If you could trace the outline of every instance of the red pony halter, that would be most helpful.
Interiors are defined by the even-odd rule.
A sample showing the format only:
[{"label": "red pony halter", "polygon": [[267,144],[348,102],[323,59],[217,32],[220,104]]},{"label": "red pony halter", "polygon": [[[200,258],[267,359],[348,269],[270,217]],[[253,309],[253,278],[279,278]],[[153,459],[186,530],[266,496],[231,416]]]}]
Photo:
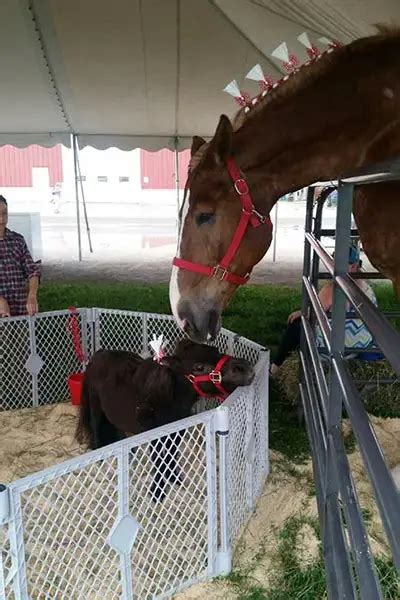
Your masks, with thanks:
[{"label": "red pony halter", "polygon": [[211,278],[213,277],[237,285],[246,284],[250,276],[250,272],[244,276],[237,275],[229,272],[228,269],[232,262],[244,237],[246,231],[249,225],[255,228],[266,223],[272,229],[272,223],[269,216],[265,216],[261,214],[256,210],[252,201],[248,185],[246,181],[241,175],[240,171],[234,159],[230,158],[227,162],[227,168],[234,185],[236,191],[240,198],[242,209],[242,215],[235,231],[230,245],[226,253],[220,262],[214,267],[196,263],[175,257],[173,260],[173,265],[181,269],[201,274]]},{"label": "red pony halter", "polygon": [[218,362],[213,370],[209,373],[205,375],[195,375],[191,374],[186,377],[191,383],[197,394],[201,397],[210,397],[210,394],[203,392],[200,387],[199,384],[206,382],[211,382],[219,392],[219,396],[224,399],[230,394],[222,387],[222,369],[225,364],[232,357],[225,355]]}]

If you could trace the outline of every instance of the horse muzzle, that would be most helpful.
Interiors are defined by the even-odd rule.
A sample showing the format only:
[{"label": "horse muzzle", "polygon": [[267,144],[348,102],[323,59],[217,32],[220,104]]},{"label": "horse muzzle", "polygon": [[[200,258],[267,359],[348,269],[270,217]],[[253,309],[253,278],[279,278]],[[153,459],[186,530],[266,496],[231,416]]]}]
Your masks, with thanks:
[{"label": "horse muzzle", "polygon": [[183,329],[188,336],[195,342],[199,343],[203,343],[214,340],[217,336],[221,327],[221,310],[213,308],[202,308],[184,303],[181,308],[178,307],[179,320],[182,324]]}]

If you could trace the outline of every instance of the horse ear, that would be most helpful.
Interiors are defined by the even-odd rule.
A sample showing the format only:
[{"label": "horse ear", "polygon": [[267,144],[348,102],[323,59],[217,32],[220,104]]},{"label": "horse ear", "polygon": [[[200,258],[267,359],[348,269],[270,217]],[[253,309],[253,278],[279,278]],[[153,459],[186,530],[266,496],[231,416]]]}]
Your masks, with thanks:
[{"label": "horse ear", "polygon": [[215,134],[210,144],[210,151],[218,164],[225,163],[231,154],[232,146],[233,130],[231,122],[226,115],[221,115]]},{"label": "horse ear", "polygon": [[207,142],[201,137],[197,136],[193,136],[192,140],[191,153],[191,157],[193,157],[193,155],[197,153],[201,146],[202,146]]}]

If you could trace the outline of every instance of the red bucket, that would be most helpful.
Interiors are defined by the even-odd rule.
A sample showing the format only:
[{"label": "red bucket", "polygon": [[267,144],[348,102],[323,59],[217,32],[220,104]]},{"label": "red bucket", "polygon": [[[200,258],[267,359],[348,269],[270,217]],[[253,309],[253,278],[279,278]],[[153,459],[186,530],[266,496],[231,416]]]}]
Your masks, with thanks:
[{"label": "red bucket", "polygon": [[80,405],[81,399],[82,385],[83,381],[84,373],[76,373],[69,376],[68,381],[68,385],[72,404],[76,406]]}]

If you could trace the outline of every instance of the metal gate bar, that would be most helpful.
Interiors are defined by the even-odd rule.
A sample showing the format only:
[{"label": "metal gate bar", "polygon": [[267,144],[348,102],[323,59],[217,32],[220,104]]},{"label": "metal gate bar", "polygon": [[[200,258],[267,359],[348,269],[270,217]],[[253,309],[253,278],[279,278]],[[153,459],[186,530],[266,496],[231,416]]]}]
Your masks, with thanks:
[{"label": "metal gate bar", "polygon": [[[361,290],[347,271],[349,243],[355,232],[350,228],[354,185],[400,179],[399,160],[378,171],[371,170],[339,182],[334,260],[319,239],[328,232],[321,229],[322,207],[318,208],[313,222],[314,189],[310,187],[307,199],[302,304],[301,371],[300,392],[311,446],[329,596],[333,600],[345,598],[380,599],[382,595],[367,534],[342,437],[342,412],[344,408],[348,414],[367,472],[375,493],[377,504],[397,568],[400,570],[400,498],[358,391],[347,364],[344,360],[346,311],[348,301],[370,330],[380,351],[384,353],[394,370],[400,373],[400,335]],[[332,278],[334,283],[334,298],[330,323],[318,299],[318,279]],[[316,328],[318,324],[325,342],[330,367],[328,377],[322,367],[321,352],[316,343]],[[320,260],[329,273],[319,273]],[[368,278],[382,278],[372,273]],[[346,525],[350,534],[347,538],[345,531]]]}]

